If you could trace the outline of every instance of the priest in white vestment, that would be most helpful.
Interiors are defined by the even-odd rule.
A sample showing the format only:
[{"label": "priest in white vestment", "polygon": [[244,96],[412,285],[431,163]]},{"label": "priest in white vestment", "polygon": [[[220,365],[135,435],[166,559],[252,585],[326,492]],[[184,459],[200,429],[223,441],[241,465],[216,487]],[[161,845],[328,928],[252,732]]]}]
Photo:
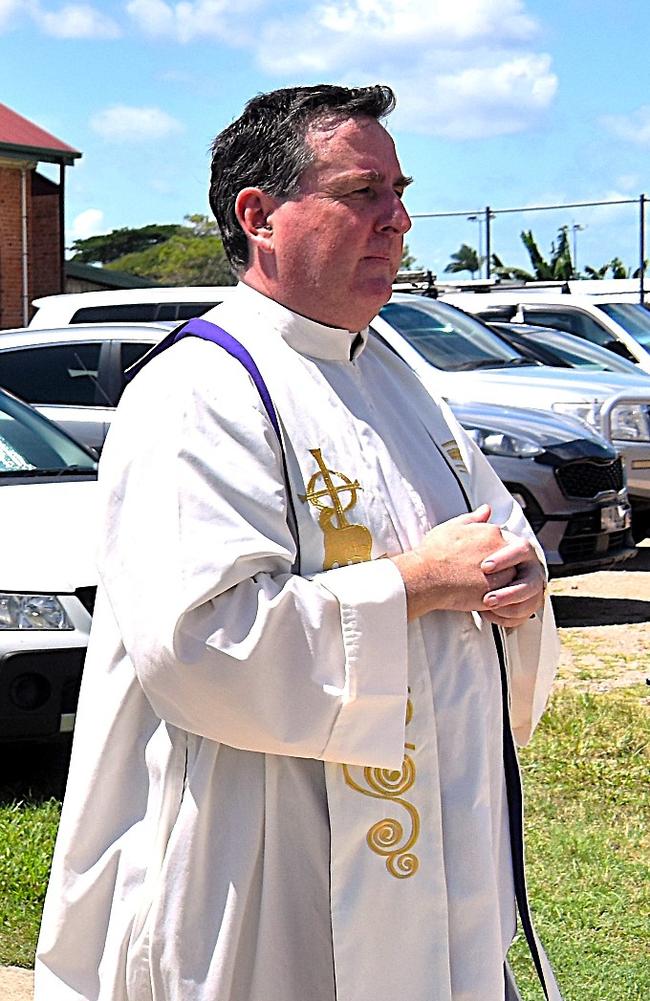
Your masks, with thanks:
[{"label": "priest in white vestment", "polygon": [[[244,345],[257,365],[279,420],[279,437],[260,392],[242,361],[200,336],[184,337],[144,366],[122,398],[102,457],[103,535],[99,555],[100,585],[80,699],[72,762],[37,955],[35,1001],[503,1001],[505,956],[516,929],[513,868],[504,764],[504,729],[525,743],[544,709],[554,670],[555,636],[551,611],[543,608],[542,556],[517,505],[443,404],[432,399],[402,361],[369,334],[368,323],[389,296],[409,221],[401,197],[406,184],[392,142],[378,121],[393,105],[387,88],[294,88],[261,96],[215,141],[211,195],[228,252],[242,281],[230,300],[204,316]],[[507,663],[511,720],[504,719],[500,650]],[[548,998],[560,998],[540,946]]]}]

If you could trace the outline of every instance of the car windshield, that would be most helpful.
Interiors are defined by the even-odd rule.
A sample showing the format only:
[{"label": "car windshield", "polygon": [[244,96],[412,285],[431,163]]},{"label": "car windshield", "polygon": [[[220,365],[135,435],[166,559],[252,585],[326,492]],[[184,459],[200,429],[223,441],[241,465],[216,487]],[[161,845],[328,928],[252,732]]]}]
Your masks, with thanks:
[{"label": "car windshield", "polygon": [[448,371],[458,371],[477,368],[497,368],[533,364],[499,338],[480,322],[447,304],[431,300],[420,299],[412,302],[394,301],[381,308],[380,315],[395,329],[429,362],[437,368]]},{"label": "car windshield", "polygon": [[[611,351],[586,341],[579,341],[576,337],[577,344],[568,347],[566,341],[556,341],[552,331],[546,335],[544,347],[549,351],[556,355],[559,361],[571,367],[638,375],[639,371],[636,365],[624,358],[619,357]],[[567,338],[574,336],[567,334]]]},{"label": "car windshield", "polygon": [[650,347],[650,312],[639,303],[597,303],[598,307],[622,327],[644,347]]},{"label": "car windshield", "polygon": [[69,475],[90,474],[96,473],[97,463],[91,455],[55,425],[28,406],[7,394],[0,392],[0,480],[7,478],[47,476],[60,477]]}]

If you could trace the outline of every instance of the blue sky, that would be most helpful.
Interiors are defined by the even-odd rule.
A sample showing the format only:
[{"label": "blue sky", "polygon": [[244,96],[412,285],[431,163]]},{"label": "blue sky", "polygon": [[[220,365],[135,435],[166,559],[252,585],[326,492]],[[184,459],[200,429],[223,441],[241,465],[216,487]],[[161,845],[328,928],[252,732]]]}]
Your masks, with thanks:
[{"label": "blue sky", "polygon": [[[299,82],[388,83],[396,90],[399,107],[389,121],[405,171],[416,178],[406,197],[411,213],[476,210],[635,197],[650,192],[650,75],[647,40],[647,4],[633,0],[618,5],[602,0],[328,0],[318,3],[283,0],[209,0],[64,3],[59,0],[0,0],[0,101],[82,151],[84,157],[67,172],[67,241],[122,226],[181,221],[185,214],[207,211],[208,146],[213,136],[239,113],[246,99],[256,92]],[[508,263],[526,266],[527,258],[518,233],[531,227],[546,253],[560,225],[576,226],[578,265],[599,265],[618,255],[630,266],[638,261],[638,207],[628,205],[499,216],[493,224],[492,247]],[[419,264],[440,274],[462,241],[478,246],[479,226],[463,217],[450,220],[416,219],[407,240]]]}]

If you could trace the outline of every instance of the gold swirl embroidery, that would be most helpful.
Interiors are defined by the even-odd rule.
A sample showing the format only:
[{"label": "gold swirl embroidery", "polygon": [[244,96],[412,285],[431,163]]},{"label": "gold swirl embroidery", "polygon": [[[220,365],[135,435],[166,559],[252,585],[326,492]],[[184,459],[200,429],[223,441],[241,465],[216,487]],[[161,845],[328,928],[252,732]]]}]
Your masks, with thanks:
[{"label": "gold swirl embroidery", "polygon": [[[412,851],[418,839],[420,831],[420,816],[414,805],[404,798],[404,794],[414,785],[416,777],[416,767],[412,757],[405,753],[401,770],[391,770],[366,767],[363,771],[365,787],[356,781],[347,765],[342,766],[346,785],[363,795],[396,803],[404,809],[410,821],[410,833],[406,833],[403,825],[398,819],[387,817],[374,824],[367,833],[367,844],[373,852],[386,858],[386,868],[392,876],[402,879],[415,875],[419,867],[419,859]],[[407,703],[406,725],[410,724],[413,714],[413,708],[410,698]],[[414,744],[406,743],[405,750],[415,750]]]}]

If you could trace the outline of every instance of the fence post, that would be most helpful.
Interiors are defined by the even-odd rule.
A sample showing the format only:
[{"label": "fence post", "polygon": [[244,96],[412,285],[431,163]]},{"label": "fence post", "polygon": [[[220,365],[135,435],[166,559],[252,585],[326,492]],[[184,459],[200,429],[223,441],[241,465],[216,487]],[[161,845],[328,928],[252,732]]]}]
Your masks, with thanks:
[{"label": "fence post", "polygon": [[492,214],[489,206],[486,206],[485,211],[486,250],[486,279],[490,280],[491,274],[491,220]]},{"label": "fence post", "polygon": [[644,303],[644,294],[645,290],[644,286],[645,258],[645,207],[646,197],[643,192],[639,197],[639,251],[640,255],[639,278],[639,287],[640,301],[643,306]]}]

